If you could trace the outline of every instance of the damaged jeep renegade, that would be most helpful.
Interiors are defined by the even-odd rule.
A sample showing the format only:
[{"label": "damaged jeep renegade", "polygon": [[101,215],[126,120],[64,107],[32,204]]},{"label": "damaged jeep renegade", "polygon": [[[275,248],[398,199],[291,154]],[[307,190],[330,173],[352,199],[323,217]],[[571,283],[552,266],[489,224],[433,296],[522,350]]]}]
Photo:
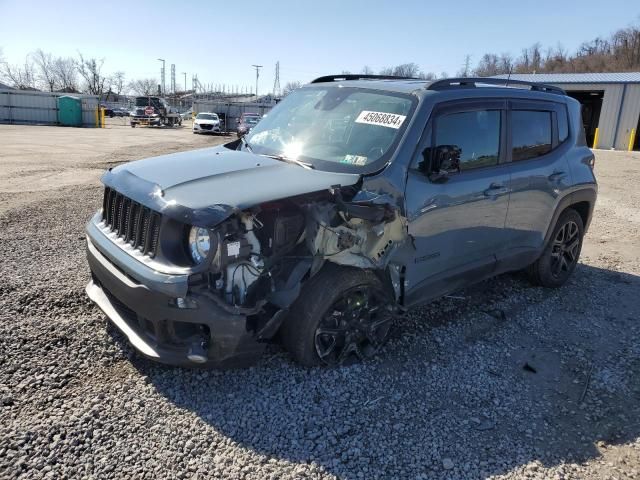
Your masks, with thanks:
[{"label": "damaged jeep renegade", "polygon": [[225,145],[142,160],[112,168],[103,175],[104,194],[102,207],[87,224],[88,260],[92,276],[86,293],[144,357],[165,363],[186,366],[232,366],[248,364],[258,358],[268,342],[277,338],[302,365],[334,365],[371,356],[384,344],[394,319],[404,311],[484,279],[509,271],[526,270],[535,284],[559,288],[574,271],[597,195],[593,155],[585,143],[579,103],[554,86],[497,79],[450,79],[437,81],[361,75],[324,76],[286,96],[249,134]]}]

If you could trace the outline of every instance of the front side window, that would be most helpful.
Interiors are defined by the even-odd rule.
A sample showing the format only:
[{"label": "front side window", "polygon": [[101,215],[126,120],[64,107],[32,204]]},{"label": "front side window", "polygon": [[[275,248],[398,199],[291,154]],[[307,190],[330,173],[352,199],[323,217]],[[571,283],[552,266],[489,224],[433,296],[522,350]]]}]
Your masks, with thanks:
[{"label": "front side window", "polygon": [[373,169],[388,159],[406,128],[417,101],[412,95],[399,94],[352,87],[320,86],[302,88],[292,92],[265,117],[261,119],[246,138],[255,154],[279,156],[296,159],[313,164],[317,168],[336,171],[364,173]]},{"label": "front side window", "polygon": [[515,110],[511,112],[512,158],[513,161],[519,161],[538,157],[549,153],[552,149],[552,132],[551,111],[546,111]]},{"label": "front side window", "polygon": [[446,114],[436,118],[434,133],[434,150],[432,154],[435,161],[434,170],[446,171],[452,173],[490,166],[497,165],[499,156],[500,144],[501,114],[500,110],[474,110],[474,111]]}]

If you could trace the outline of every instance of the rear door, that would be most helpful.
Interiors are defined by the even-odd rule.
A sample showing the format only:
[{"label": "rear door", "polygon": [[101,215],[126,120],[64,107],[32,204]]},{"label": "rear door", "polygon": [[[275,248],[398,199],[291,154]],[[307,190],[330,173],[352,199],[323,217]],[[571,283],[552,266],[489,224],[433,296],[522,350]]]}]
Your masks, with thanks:
[{"label": "rear door", "polygon": [[534,260],[544,245],[544,238],[560,196],[570,183],[569,169],[565,155],[570,147],[568,140],[568,127],[566,106],[558,102],[528,101],[509,101],[508,123],[509,127],[508,154],[511,163],[510,202],[506,223],[510,247],[506,264],[499,269],[504,270],[522,267]]},{"label": "rear door", "polygon": [[[460,101],[439,107],[432,116],[408,175],[405,195],[410,234],[415,244],[415,256],[406,266],[406,281],[405,302],[409,305],[430,299],[491,274],[495,267],[496,258],[495,253],[505,247],[507,238],[504,228],[509,202],[510,167],[506,162],[506,102],[501,100],[491,101]],[[439,170],[448,169],[448,173],[440,178],[433,173],[434,162],[439,164],[443,154],[448,155],[449,165],[440,165]]]}]

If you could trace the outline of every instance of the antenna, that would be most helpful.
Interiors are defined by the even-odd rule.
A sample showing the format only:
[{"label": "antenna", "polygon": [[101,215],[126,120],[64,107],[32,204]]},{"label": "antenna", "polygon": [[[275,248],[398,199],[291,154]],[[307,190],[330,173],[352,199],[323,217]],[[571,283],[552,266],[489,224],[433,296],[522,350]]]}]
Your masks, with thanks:
[{"label": "antenna", "polygon": [[505,83],[505,87],[508,87],[509,83],[513,68],[513,65],[511,65],[509,71],[507,79]]}]

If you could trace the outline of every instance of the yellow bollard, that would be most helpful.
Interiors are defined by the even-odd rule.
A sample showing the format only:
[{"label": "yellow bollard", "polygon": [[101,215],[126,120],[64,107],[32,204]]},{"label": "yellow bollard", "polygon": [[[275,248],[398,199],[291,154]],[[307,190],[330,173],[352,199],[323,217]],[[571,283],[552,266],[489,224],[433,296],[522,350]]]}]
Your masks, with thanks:
[{"label": "yellow bollard", "polygon": [[593,144],[592,148],[595,149],[597,148],[599,132],[599,129],[597,128],[596,127],[594,137]]},{"label": "yellow bollard", "polygon": [[635,142],[636,133],[637,133],[635,128],[634,127],[631,131],[631,132],[628,145],[628,151],[633,151],[633,149]]},{"label": "yellow bollard", "polygon": [[101,111],[101,127],[104,128],[105,128],[105,108],[102,108]]},{"label": "yellow bollard", "polygon": [[98,128],[99,126],[99,107],[97,107],[95,111],[95,127]]}]

